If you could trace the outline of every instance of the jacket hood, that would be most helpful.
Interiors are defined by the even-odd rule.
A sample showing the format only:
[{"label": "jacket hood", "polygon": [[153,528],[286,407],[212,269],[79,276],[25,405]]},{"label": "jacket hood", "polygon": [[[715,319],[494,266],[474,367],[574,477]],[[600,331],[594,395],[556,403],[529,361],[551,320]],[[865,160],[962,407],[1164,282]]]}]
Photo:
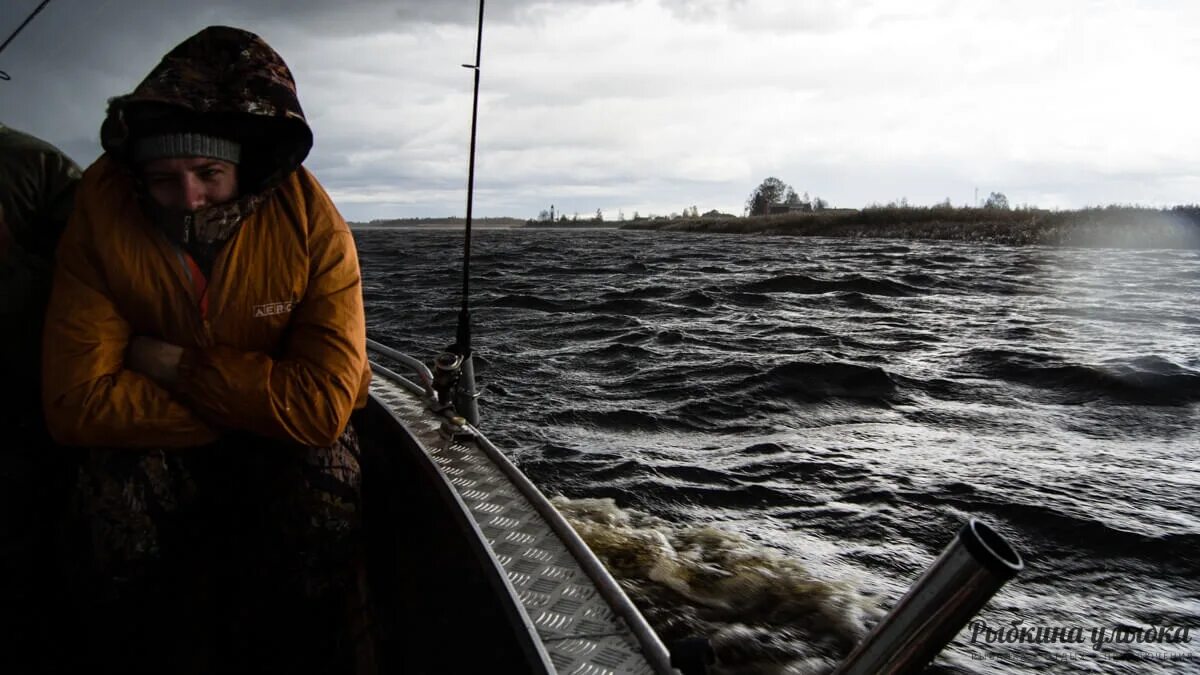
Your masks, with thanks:
[{"label": "jacket hood", "polygon": [[300,105],[293,76],[280,55],[255,34],[233,27],[211,26],[186,39],[168,53],[131,93],[111,99],[101,131],[101,145],[117,159],[128,164],[132,141],[144,136],[181,131],[207,132],[234,140],[242,145],[243,158],[238,170],[243,194],[264,192],[299,167],[311,149],[313,137]]}]

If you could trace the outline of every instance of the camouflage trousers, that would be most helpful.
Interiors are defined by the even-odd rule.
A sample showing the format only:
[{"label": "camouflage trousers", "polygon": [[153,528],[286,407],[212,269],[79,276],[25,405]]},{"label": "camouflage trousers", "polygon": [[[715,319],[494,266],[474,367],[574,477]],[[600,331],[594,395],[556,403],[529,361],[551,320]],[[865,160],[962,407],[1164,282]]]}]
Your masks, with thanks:
[{"label": "camouflage trousers", "polygon": [[[289,575],[310,595],[319,594],[326,583],[317,577],[327,564],[345,560],[360,525],[359,494],[361,483],[358,442],[349,424],[337,442],[328,448],[290,446],[268,440],[239,437],[199,448],[144,451],[118,450],[91,450],[79,472],[78,494],[84,516],[90,527],[94,559],[102,575],[119,581],[167,557],[204,555],[231,562],[250,555],[249,565],[269,565],[272,576]],[[187,550],[199,545],[204,551]]]},{"label": "camouflage trousers", "polygon": [[[208,664],[197,654],[191,659],[199,671],[267,661],[279,668],[281,651],[303,661],[289,668],[294,672],[340,672],[357,647],[343,629],[350,623],[366,631],[366,596],[361,571],[361,519],[359,445],[350,425],[334,445],[323,448],[303,447],[241,435],[198,448],[151,450],[91,449],[79,471],[76,495],[82,522],[90,535],[91,587],[101,614],[113,607],[158,621],[185,608],[199,625],[184,629],[191,637],[217,626],[221,633],[207,638],[225,654]],[[146,634],[104,638],[111,642],[146,644]],[[321,660],[339,652],[341,666]],[[172,640],[181,629],[170,630]],[[318,642],[339,642],[320,647]]]}]

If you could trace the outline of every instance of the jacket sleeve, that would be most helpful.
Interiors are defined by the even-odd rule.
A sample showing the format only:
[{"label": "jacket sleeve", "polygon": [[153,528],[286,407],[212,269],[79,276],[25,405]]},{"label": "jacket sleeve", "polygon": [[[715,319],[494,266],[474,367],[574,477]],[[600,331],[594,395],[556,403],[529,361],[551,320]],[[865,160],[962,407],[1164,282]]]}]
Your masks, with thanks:
[{"label": "jacket sleeve", "polygon": [[320,187],[311,213],[313,238],[309,247],[309,279],[305,294],[292,314],[283,348],[278,358],[259,352],[247,352],[220,345],[185,351],[181,361],[177,388],[182,398],[206,419],[219,420],[222,425],[308,446],[330,446],[344,429],[354,408],[358,406],[367,376],[366,335],[360,271],[352,234]]},{"label": "jacket sleeve", "polygon": [[45,154],[43,161],[44,173],[44,183],[42,195],[44,201],[42,213],[46,214],[46,224],[37,232],[39,249],[48,255],[53,253],[71,215],[75,191],[81,176],[80,169],[71,159],[59,152]]},{"label": "jacket sleeve", "polygon": [[216,439],[217,433],[158,384],[141,374],[124,368],[124,356],[131,337],[131,328],[109,296],[98,264],[99,254],[91,244],[91,231],[86,204],[74,212],[57,251],[56,267],[43,336],[43,402],[48,429],[55,440],[64,445],[128,447],[182,447],[200,445]]}]

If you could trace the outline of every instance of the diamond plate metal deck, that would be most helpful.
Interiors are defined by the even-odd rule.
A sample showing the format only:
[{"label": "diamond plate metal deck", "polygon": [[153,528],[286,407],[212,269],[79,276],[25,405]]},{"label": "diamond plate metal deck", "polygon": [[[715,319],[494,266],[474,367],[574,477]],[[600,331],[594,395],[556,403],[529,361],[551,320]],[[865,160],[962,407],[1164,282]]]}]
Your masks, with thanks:
[{"label": "diamond plate metal deck", "polygon": [[378,374],[371,382],[371,391],[397,415],[422,445],[457,490],[506,573],[524,609],[536,629],[557,672],[567,675],[655,674],[635,636],[608,603],[557,534],[505,474],[472,439],[450,439],[440,431],[444,419],[428,410],[419,396]]}]

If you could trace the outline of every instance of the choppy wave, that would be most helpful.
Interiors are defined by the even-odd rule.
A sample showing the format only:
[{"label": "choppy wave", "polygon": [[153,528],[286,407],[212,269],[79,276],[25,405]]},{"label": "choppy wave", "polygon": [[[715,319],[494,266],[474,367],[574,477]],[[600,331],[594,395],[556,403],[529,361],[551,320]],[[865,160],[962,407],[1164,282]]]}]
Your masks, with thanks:
[{"label": "choppy wave", "polygon": [[1099,364],[1068,362],[1051,354],[988,349],[974,349],[965,354],[966,359],[977,363],[982,372],[998,379],[1019,383],[1059,394],[1060,400],[1077,402],[1099,398],[1107,398],[1130,403],[1156,405],[1184,404],[1200,400],[1200,371],[1186,368],[1166,359],[1153,355],[1107,361]]},{"label": "choppy wave", "polygon": [[841,291],[895,297],[916,295],[921,291],[910,285],[897,281],[885,279],[877,279],[855,274],[840,279],[822,279],[802,274],[785,274],[739,285],[737,290],[750,293],[780,293],[784,292],[817,294]]},{"label": "choppy wave", "polygon": [[866,399],[883,399],[896,392],[895,383],[882,368],[846,363],[799,362],[772,367],[762,377],[754,376],[743,380],[743,387],[750,386],[759,394],[774,397],[787,397],[808,400],[817,400],[830,397],[840,397]]},{"label": "choppy wave", "polygon": [[505,295],[500,297],[484,300],[482,304],[488,307],[532,309],[544,312],[557,312],[569,310],[573,307],[573,303],[550,300],[530,295]]},{"label": "choppy wave", "polygon": [[600,297],[605,300],[646,299],[659,299],[670,295],[676,291],[668,286],[654,284],[635,288],[610,291],[600,294]]}]

